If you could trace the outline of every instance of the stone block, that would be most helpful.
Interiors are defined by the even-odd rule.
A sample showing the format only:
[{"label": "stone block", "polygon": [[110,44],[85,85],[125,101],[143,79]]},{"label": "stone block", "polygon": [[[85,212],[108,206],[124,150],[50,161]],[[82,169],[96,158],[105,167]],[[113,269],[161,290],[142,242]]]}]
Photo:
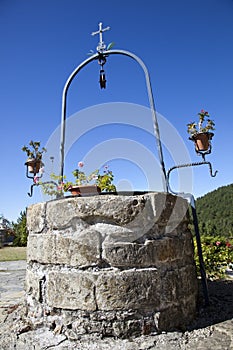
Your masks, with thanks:
[{"label": "stone block", "polygon": [[41,235],[34,234],[30,234],[28,237],[27,248],[27,261],[30,262],[51,263],[50,255],[52,254],[51,247],[54,244],[51,244],[51,240],[55,237],[50,235],[45,234]]},{"label": "stone block", "polygon": [[39,301],[41,296],[40,289],[40,282],[43,277],[44,276],[39,273],[37,273],[27,268],[26,273],[25,285],[25,289],[26,293],[32,297],[36,300]]},{"label": "stone block", "polygon": [[59,307],[65,309],[94,311],[95,309],[107,311],[108,310],[128,310],[133,309],[153,310],[159,307],[160,293],[160,283],[156,269],[142,269],[143,270],[111,271],[103,271],[92,273],[85,271],[53,272],[49,272],[47,284],[47,298],[49,307]]},{"label": "stone block", "polygon": [[94,230],[90,228],[89,230],[85,230],[78,234],[74,233],[68,237],[64,237],[60,234],[57,235],[57,239],[56,256],[57,263],[60,263],[60,261],[64,261],[64,264],[75,267],[82,267],[95,265],[99,262],[101,255],[101,238],[99,232]]},{"label": "stone block", "polygon": [[96,300],[99,310],[124,310],[135,309],[140,310],[140,309],[152,311],[159,307],[160,301],[160,282],[157,269],[153,268],[146,269],[135,269],[120,271],[115,270],[111,271],[107,271],[99,274],[96,284]]},{"label": "stone block", "polygon": [[184,240],[182,237],[178,238],[175,236],[173,237],[163,237],[162,239],[154,241],[151,242],[152,248],[152,256],[154,257],[154,261],[157,262],[168,262],[180,260],[183,256],[183,250]]},{"label": "stone block", "polygon": [[[161,274],[160,279],[161,277],[161,293],[160,295],[161,309],[167,309],[167,307],[173,305],[174,302],[180,303],[178,296],[179,295],[182,293],[182,289],[183,287],[179,280],[179,275],[178,271],[166,271],[165,274]],[[180,294],[179,293],[180,290]]]},{"label": "stone block", "polygon": [[197,294],[197,283],[196,268],[194,263],[192,264],[190,264],[180,269],[179,270],[179,282],[182,287],[182,290],[180,287],[179,292],[180,293],[176,296],[179,298],[183,298],[184,295],[193,295]]},{"label": "stone block", "polygon": [[60,229],[72,225],[72,220],[76,220],[79,218],[78,224],[85,221],[91,224],[98,222],[106,222],[124,225],[132,221],[143,209],[145,205],[145,199],[140,196],[137,200],[134,196],[119,196],[107,195],[100,198],[95,196],[87,197],[78,197],[62,199],[57,201],[52,201],[47,203],[47,223],[49,228],[56,229]]},{"label": "stone block", "polygon": [[122,242],[123,243],[118,243],[107,245],[103,245],[103,251],[102,256],[108,264],[109,263],[112,267],[131,267],[129,268],[136,267],[148,267],[152,266],[151,255],[151,248],[149,244],[142,244]]},{"label": "stone block", "polygon": [[29,234],[32,233],[40,233],[44,230],[45,226],[46,205],[46,203],[38,203],[33,205],[32,205],[27,208],[27,227]]},{"label": "stone block", "polygon": [[185,295],[181,302],[182,317],[186,322],[187,325],[196,315],[197,307],[197,296],[196,292],[193,294],[191,294]]},{"label": "stone block", "polygon": [[95,284],[96,276],[92,273],[85,271],[73,271],[69,270],[65,272],[64,271],[50,272],[48,273],[47,288],[47,302],[50,307],[65,309],[76,310],[82,310],[93,311],[97,309],[96,301],[95,296]]},{"label": "stone block", "polygon": [[[79,197],[69,198],[53,201],[47,203],[47,223],[49,228],[56,229],[63,228],[70,224],[71,220],[79,218],[88,223],[93,224],[99,222],[105,222],[115,224],[122,226],[135,227],[148,227],[154,224],[154,222],[161,221],[167,222],[167,212],[172,212],[174,205],[176,201],[176,197],[163,193],[152,193],[138,196],[120,196],[107,195],[99,197]],[[168,201],[170,206],[169,211],[166,206]]]},{"label": "stone block", "polygon": [[154,318],[156,327],[158,332],[162,332],[164,330],[169,331],[173,331],[179,329],[184,326],[185,322],[183,318],[182,310],[181,310],[180,306],[175,305],[171,305],[171,306],[167,308],[156,314]]},{"label": "stone block", "polygon": [[166,205],[166,214],[165,216],[167,220],[166,224],[167,228],[169,227],[171,232],[182,223],[188,223],[188,201],[180,197],[176,196],[175,197],[170,195],[168,198]]},{"label": "stone block", "polygon": [[44,264],[66,265],[74,267],[88,266],[97,264],[100,258],[100,236],[98,232],[90,230],[84,231],[80,234],[75,234],[64,235],[60,233],[52,233],[40,235],[31,234],[28,238],[28,261],[35,261]]},{"label": "stone block", "polygon": [[103,200],[101,196],[98,201],[94,207],[95,200],[93,196],[91,200],[90,200],[88,209],[92,208],[92,218],[94,224],[98,218],[102,218],[102,221],[116,224],[121,226],[125,226],[132,222],[140,213],[144,211],[147,200],[144,196],[116,196],[106,195]]},{"label": "stone block", "polygon": [[82,224],[81,220],[77,220],[79,216],[77,213],[77,206],[76,204],[77,200],[74,196],[74,198],[69,198],[52,201],[48,202],[47,205],[46,214],[47,224],[48,230],[59,230],[64,229],[68,227],[70,227],[74,230],[78,225]]},{"label": "stone block", "polygon": [[184,235],[184,248],[183,246],[184,251],[184,255],[193,256],[194,252],[194,248],[193,239],[192,235],[190,231],[183,231],[185,232]]},{"label": "stone block", "polygon": [[131,267],[129,268],[136,267],[140,268],[147,267],[157,267],[161,265],[161,263],[171,262],[179,260],[183,258],[184,250],[184,241],[186,250],[190,251],[189,243],[192,247],[190,240],[185,241],[184,237],[161,237],[163,238],[152,240],[147,240],[144,244],[132,243],[127,243],[123,242],[112,244],[103,244],[103,252],[102,256],[111,266],[116,267]]}]

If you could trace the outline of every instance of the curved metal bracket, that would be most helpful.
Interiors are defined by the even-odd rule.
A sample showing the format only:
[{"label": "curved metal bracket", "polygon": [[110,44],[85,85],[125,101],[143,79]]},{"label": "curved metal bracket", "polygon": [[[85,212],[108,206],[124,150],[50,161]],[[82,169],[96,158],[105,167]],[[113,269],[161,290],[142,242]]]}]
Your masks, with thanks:
[{"label": "curved metal bracket", "polygon": [[32,186],[31,184],[30,191],[29,193],[28,191],[28,196],[32,197],[33,193],[33,188],[34,186],[38,186],[39,184],[35,179],[35,177],[38,181],[41,177],[42,179],[43,174],[41,172],[41,175],[37,175],[37,174],[35,171],[32,177],[31,175],[30,177],[27,164],[25,162],[26,168],[26,177],[33,180],[34,184]]},{"label": "curved metal bracket", "polygon": [[171,171],[172,171],[179,168],[189,167],[196,166],[205,165],[205,164],[209,166],[209,170],[210,174],[211,177],[215,177],[218,171],[216,170],[213,174],[212,165],[210,162],[205,161],[201,162],[198,162],[183,164],[175,166],[174,166],[168,170],[166,178],[167,180],[167,187],[169,191],[170,192],[177,195],[181,193],[172,191],[169,182],[169,178]]},{"label": "curved metal bracket", "polygon": [[38,179],[40,178],[44,175],[41,173],[41,175],[37,175],[37,172],[35,172],[34,171],[33,176],[30,176],[29,174],[28,167],[26,164],[26,177],[30,179],[33,179],[34,180],[36,176]]},{"label": "curved metal bracket", "polygon": [[[148,95],[153,122],[154,129],[156,140],[159,159],[161,168],[164,178],[164,183],[167,184],[166,176],[165,163],[164,165],[163,155],[160,137],[159,129],[155,107],[150,78],[148,70],[143,61],[133,53],[123,50],[105,50],[107,51],[102,51],[95,54],[84,61],[73,71],[67,80],[64,87],[62,97],[62,105],[61,128],[60,156],[60,177],[62,182],[64,175],[64,156],[65,134],[66,119],[67,107],[67,97],[68,89],[72,81],[81,69],[94,60],[100,59],[100,54],[102,60],[108,56],[113,55],[119,54],[130,57],[136,61],[140,65],[144,72],[145,76]],[[167,186],[165,191],[168,191]]]},{"label": "curved metal bracket", "polygon": [[53,184],[58,188],[58,184],[54,181],[45,181],[47,182],[39,183],[33,183],[35,184],[31,185],[30,190],[30,192],[28,192],[28,196],[32,197],[33,193],[33,190],[34,186],[42,186],[46,184],[52,183]]}]

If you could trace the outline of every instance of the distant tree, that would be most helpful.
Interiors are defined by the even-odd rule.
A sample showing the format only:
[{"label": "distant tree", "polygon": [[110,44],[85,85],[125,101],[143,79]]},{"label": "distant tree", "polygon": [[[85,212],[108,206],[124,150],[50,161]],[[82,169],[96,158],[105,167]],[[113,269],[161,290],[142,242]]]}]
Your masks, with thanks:
[{"label": "distant tree", "polygon": [[208,193],[202,197],[196,199],[197,214],[199,223],[200,234],[205,235],[215,236],[219,235],[227,237],[232,237],[233,233],[233,184],[229,184],[231,185],[223,186],[213,191]]},{"label": "distant tree", "polygon": [[11,229],[12,227],[12,225],[8,219],[7,220],[3,214],[0,214],[0,226],[3,228],[7,229]]},{"label": "distant tree", "polygon": [[201,233],[201,234],[206,235],[207,233],[206,223],[205,222],[201,222],[200,224],[199,222],[199,229]]},{"label": "distant tree", "polygon": [[13,223],[13,231],[14,229],[15,237],[13,243],[14,246],[26,246],[27,244],[27,240],[28,234],[26,226],[26,209],[25,211],[21,212],[19,218],[18,218],[16,223]]}]

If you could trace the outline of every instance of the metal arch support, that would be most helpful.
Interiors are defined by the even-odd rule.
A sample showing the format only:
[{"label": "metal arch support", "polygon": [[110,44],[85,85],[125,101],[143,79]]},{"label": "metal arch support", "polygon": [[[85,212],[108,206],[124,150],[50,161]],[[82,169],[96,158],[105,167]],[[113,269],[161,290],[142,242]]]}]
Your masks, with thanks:
[{"label": "metal arch support", "polygon": [[67,80],[63,90],[62,99],[62,105],[61,128],[60,156],[60,173],[61,179],[63,179],[64,173],[64,154],[65,136],[66,116],[67,104],[66,102],[68,89],[72,81],[81,69],[94,60],[99,59],[100,55],[105,57],[116,54],[119,54],[130,57],[136,61],[140,65],[144,72],[146,81],[147,90],[153,122],[153,125],[156,138],[157,147],[160,163],[161,168],[164,178],[164,182],[166,186],[165,191],[168,192],[166,172],[164,161],[160,136],[158,122],[155,107],[151,84],[150,79],[149,73],[147,68],[143,61],[137,56],[129,51],[121,50],[107,50],[105,51],[96,53],[92,56],[81,63],[71,74]]},{"label": "metal arch support", "polygon": [[82,68],[86,66],[86,65],[99,57],[99,53],[95,54],[84,61],[73,71],[67,80],[63,89],[62,98],[62,107],[61,124],[61,128],[60,149],[60,171],[61,183],[64,176],[64,151],[65,141],[66,121],[67,100],[67,97],[68,89],[71,83],[74,78]]}]

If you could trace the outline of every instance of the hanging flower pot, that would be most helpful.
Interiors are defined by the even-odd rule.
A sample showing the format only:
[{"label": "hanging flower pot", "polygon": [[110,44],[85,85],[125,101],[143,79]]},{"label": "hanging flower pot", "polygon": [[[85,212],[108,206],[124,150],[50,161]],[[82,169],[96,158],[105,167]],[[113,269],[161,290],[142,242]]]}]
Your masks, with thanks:
[{"label": "hanging flower pot", "polygon": [[36,160],[35,158],[29,158],[26,162],[25,164],[28,168],[28,172],[31,173],[35,174],[39,173],[39,171],[41,167],[41,165],[42,165],[40,160]]},{"label": "hanging flower pot", "polygon": [[98,195],[101,191],[100,187],[97,187],[99,186],[92,184],[94,185],[79,185],[75,186],[75,185],[69,187],[71,188],[67,189],[70,191],[72,195],[78,195],[83,197],[88,196]]},{"label": "hanging flower pot", "polygon": [[28,168],[28,172],[30,173],[37,174],[42,166],[43,166],[42,157],[43,153],[47,151],[45,147],[40,148],[40,141],[30,141],[29,144],[29,146],[23,146],[22,149],[27,155],[28,158],[25,164]]},{"label": "hanging flower pot", "polygon": [[[200,152],[205,152],[209,150],[211,146],[210,141],[214,135],[214,133],[209,131],[215,130],[214,125],[215,127],[215,124],[213,120],[211,120],[208,112],[204,110],[201,110],[198,114],[199,118],[198,122],[190,122],[187,126],[187,131],[191,136],[188,138],[191,140],[195,143],[195,148],[197,153]],[[208,118],[207,119],[206,123],[205,122],[205,118]],[[203,126],[203,123],[207,124]]]},{"label": "hanging flower pot", "polygon": [[210,143],[209,141],[211,140],[214,134],[213,133],[205,132],[201,132],[203,133],[198,133],[189,138],[194,141],[195,145],[196,152],[197,151],[207,151],[209,149]]}]

